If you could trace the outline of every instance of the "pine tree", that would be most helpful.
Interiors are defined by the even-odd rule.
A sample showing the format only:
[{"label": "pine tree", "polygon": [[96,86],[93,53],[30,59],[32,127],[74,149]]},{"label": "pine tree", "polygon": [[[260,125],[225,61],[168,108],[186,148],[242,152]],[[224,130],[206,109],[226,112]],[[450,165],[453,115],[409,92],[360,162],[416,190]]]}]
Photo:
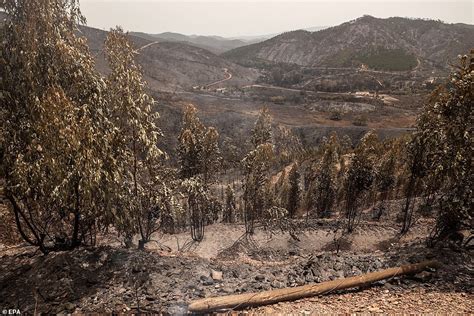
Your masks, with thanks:
[{"label": "pine tree", "polygon": [[273,191],[274,191],[278,201],[278,205],[281,207],[286,207],[288,199],[288,183],[287,179],[286,168],[284,168],[281,172],[280,176],[279,176],[277,181],[274,186]]},{"label": "pine tree", "polygon": [[180,164],[179,174],[182,179],[187,179],[195,176],[201,174],[202,170],[201,170],[203,150],[203,141],[205,133],[205,126],[202,124],[197,116],[197,109],[192,105],[188,105],[185,109],[183,116],[183,125],[178,140],[179,141],[178,150],[179,166]]},{"label": "pine tree", "polygon": [[202,182],[201,177],[195,177],[188,179],[184,180],[182,184],[187,197],[187,206],[189,211],[191,228],[191,236],[193,240],[199,242],[203,240],[204,236],[204,229],[206,222],[209,217],[210,208],[211,200],[208,191]]},{"label": "pine tree", "polygon": [[337,164],[340,163],[341,150],[341,146],[336,134],[332,134],[327,142],[323,146],[323,154],[316,168],[316,175],[314,183],[313,195],[315,208],[317,215],[321,217],[327,216],[331,214],[331,209],[334,203],[337,189],[336,185],[337,177]]},{"label": "pine tree", "polygon": [[290,128],[283,126],[277,126],[277,127],[273,136],[273,142],[275,145],[275,155],[277,159],[276,163],[279,165],[288,165],[293,161],[299,158],[299,156],[303,151],[303,147],[300,140],[293,132]]},{"label": "pine tree", "polygon": [[201,168],[203,176],[204,183],[206,186],[211,183],[212,183],[216,174],[220,170],[221,164],[221,154],[218,145],[218,141],[219,135],[217,131],[214,127],[209,127],[206,131],[203,141],[202,150],[203,150],[202,155]]},{"label": "pine tree", "polygon": [[273,147],[270,143],[266,143],[260,145],[246,156],[243,161],[245,177],[244,184],[244,192],[243,197],[245,205],[244,206],[244,218],[246,225],[246,232],[252,234],[254,231],[254,222],[262,216],[264,210],[266,199],[266,189],[269,178],[268,173],[269,173],[270,163],[273,156]]},{"label": "pine tree", "polygon": [[403,221],[401,231],[402,234],[407,233],[411,227],[414,208],[414,199],[420,192],[422,178],[424,177],[426,169],[426,152],[427,145],[426,140],[414,135],[408,143],[406,147],[405,156],[406,161],[405,166],[408,176],[408,181],[405,185],[404,191],[405,201],[402,211]]},{"label": "pine tree", "polygon": [[385,153],[382,153],[382,156],[377,164],[375,168],[374,189],[376,193],[379,193],[380,202],[374,215],[375,219],[379,220],[383,213],[385,209],[385,202],[388,197],[390,191],[395,185],[396,152],[395,147],[394,149],[395,144],[388,144],[385,149]]},{"label": "pine tree", "polygon": [[328,139],[324,139],[322,144],[316,153],[311,153],[312,161],[305,176],[308,188],[305,197],[305,206],[307,209],[307,217],[309,217],[310,213],[314,213],[320,217],[330,216],[332,208],[337,196],[340,179],[344,176],[345,171],[344,167],[345,163],[343,154],[346,150],[340,142],[336,134],[332,133]]}]

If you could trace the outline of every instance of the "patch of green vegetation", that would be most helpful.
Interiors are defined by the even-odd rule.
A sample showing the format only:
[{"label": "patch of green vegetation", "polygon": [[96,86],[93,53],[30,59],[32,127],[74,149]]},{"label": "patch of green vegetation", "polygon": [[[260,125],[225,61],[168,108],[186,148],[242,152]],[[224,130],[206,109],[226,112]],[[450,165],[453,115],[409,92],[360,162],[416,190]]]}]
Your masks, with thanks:
[{"label": "patch of green vegetation", "polygon": [[326,59],[325,64],[332,67],[357,67],[361,64],[364,64],[371,69],[377,70],[396,71],[405,71],[413,69],[417,64],[417,60],[415,56],[401,49],[388,49],[381,47],[377,47],[364,52],[357,53],[352,49],[344,49],[337,52]]},{"label": "patch of green vegetation", "polygon": [[332,67],[349,67],[353,66],[352,64],[354,53],[354,51],[350,49],[343,49],[332,55],[325,60],[325,64]]},{"label": "patch of green vegetation", "polygon": [[267,68],[270,63],[271,65],[271,62],[255,57],[242,57],[237,55],[237,56],[232,54],[224,55],[225,54],[227,54],[227,52],[223,54],[221,56],[228,60],[245,67],[261,69],[263,69]]},{"label": "patch of green vegetation", "polygon": [[362,63],[367,65],[370,69],[381,70],[401,71],[405,71],[413,69],[417,64],[417,60],[415,56],[407,52],[402,49],[391,49],[379,48],[372,52],[358,56],[356,59]]}]

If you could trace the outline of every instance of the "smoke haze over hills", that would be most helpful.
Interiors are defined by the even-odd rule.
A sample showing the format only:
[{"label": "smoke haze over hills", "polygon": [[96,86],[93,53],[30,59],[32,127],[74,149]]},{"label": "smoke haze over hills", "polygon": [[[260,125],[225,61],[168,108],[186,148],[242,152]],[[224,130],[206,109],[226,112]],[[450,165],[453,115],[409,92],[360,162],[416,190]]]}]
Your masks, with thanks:
[{"label": "smoke haze over hills", "polygon": [[290,1],[221,1],[217,2],[201,1],[136,1],[128,0],[122,1],[82,0],[81,6],[90,26],[106,29],[120,24],[127,30],[151,33],[174,32],[186,34],[215,35],[230,37],[250,36],[279,33],[292,30],[309,28],[317,26],[333,26],[361,16],[367,14],[381,18],[385,18],[394,16],[439,19],[449,23],[462,23],[473,24],[473,7],[472,2],[462,0],[434,2],[429,3],[423,0],[411,1],[301,1],[296,2]]}]

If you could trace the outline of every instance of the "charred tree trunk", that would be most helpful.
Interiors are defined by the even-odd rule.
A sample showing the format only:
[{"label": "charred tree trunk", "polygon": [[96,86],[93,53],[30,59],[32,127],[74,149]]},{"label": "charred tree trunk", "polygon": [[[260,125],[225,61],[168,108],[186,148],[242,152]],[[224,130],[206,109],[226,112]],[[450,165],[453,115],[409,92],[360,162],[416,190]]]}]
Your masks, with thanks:
[{"label": "charred tree trunk", "polygon": [[417,180],[415,175],[413,174],[412,174],[409,181],[406,192],[405,204],[404,207],[402,211],[403,215],[403,221],[401,230],[401,234],[404,234],[408,232],[411,226],[412,222],[412,218],[414,206],[413,203],[414,196],[414,192],[416,185]]}]

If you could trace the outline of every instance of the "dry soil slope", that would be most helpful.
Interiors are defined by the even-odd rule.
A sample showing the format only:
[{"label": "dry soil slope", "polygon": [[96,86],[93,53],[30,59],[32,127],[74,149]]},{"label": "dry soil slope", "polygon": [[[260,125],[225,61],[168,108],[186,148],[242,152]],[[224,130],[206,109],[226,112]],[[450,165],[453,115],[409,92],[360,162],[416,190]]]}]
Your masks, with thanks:
[{"label": "dry soil slope", "polygon": [[[227,58],[242,64],[247,64],[251,61],[256,62],[274,62],[293,63],[304,66],[331,66],[335,67],[356,66],[365,61],[364,56],[384,58],[383,53],[394,53],[396,58],[407,60],[406,55],[411,56],[416,63],[417,57],[424,68],[448,68],[447,62],[453,60],[459,54],[464,54],[470,50],[474,42],[474,26],[465,24],[447,24],[439,21],[401,18],[397,17],[385,19],[364,16],[355,20],[330,28],[315,32],[310,32],[301,30],[284,33],[263,42],[238,48],[222,54]],[[409,67],[414,68],[413,64]]]},{"label": "dry soil slope", "polygon": [[[247,84],[253,82],[257,76],[256,72],[236,64],[212,53],[204,49],[200,48],[180,42],[159,42],[140,50],[137,59],[141,65],[149,85],[152,89],[173,91],[182,89],[189,90],[194,86],[207,84],[227,77],[223,69],[226,67],[233,76],[232,80],[229,80],[228,84]],[[93,28],[84,26],[81,29],[81,34],[86,37],[91,51],[96,57],[98,69],[105,74],[108,70],[103,50],[104,42],[108,32]],[[136,47],[139,48],[154,42],[139,36],[129,35]]]},{"label": "dry soil slope", "polygon": [[228,77],[224,70],[228,68],[228,72],[232,74],[232,79],[228,81],[228,84],[236,84],[243,85],[251,83],[256,79],[257,75],[256,71],[243,67],[216,55],[204,49],[179,42],[162,42],[149,46],[141,51],[138,59],[145,69],[145,73],[150,77],[164,85],[170,87],[176,87],[188,90],[194,86],[201,85],[205,85]]}]

